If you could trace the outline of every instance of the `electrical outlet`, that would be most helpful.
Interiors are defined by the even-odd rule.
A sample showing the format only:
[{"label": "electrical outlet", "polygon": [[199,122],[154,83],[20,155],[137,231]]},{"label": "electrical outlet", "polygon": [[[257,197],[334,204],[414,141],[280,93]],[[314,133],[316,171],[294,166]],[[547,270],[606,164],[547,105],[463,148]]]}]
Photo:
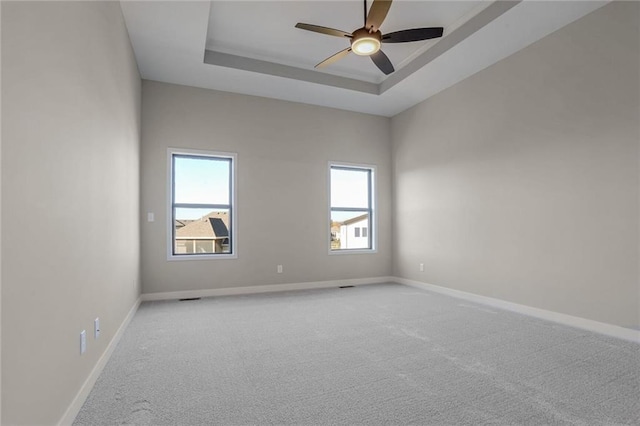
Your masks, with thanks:
[{"label": "electrical outlet", "polygon": [[283,266],[281,265],[277,265],[277,273],[283,273]]},{"label": "electrical outlet", "polygon": [[424,263],[420,263],[419,266],[419,268],[420,272],[424,272]]},{"label": "electrical outlet", "polygon": [[98,318],[97,317],[94,321],[94,338],[97,339],[100,335],[100,319]]},{"label": "electrical outlet", "polygon": [[86,332],[87,331],[83,330],[82,331],[80,334],[80,354],[82,354],[86,352]]},{"label": "electrical outlet", "polygon": [[150,222],[154,222],[155,220],[155,216],[153,212],[148,212],[147,215],[147,221]]}]

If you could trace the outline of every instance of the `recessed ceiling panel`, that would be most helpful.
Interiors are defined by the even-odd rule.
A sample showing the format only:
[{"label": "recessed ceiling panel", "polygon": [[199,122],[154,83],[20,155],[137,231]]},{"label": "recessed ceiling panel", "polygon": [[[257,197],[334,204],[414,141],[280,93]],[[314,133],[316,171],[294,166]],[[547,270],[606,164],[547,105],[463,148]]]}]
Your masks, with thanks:
[{"label": "recessed ceiling panel", "polygon": [[[206,48],[210,50],[312,70],[316,64],[350,45],[348,40],[294,28],[296,23],[301,22],[343,30],[350,33],[364,25],[364,1],[215,1],[211,2]],[[405,29],[425,27],[445,27],[445,35],[482,10],[489,3],[480,1],[419,1],[395,0],[381,28],[382,34]],[[326,73],[377,83],[381,82],[385,77],[368,58],[350,54],[345,58],[323,69]],[[383,51],[398,70],[438,41],[437,40],[424,41],[398,44],[383,44]]]}]

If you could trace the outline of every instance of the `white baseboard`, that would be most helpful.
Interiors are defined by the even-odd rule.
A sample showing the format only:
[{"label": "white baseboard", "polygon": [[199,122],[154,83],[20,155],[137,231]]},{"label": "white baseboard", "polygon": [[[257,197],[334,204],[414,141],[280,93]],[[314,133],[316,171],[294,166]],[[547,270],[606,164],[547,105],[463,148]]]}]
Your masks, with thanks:
[{"label": "white baseboard", "polygon": [[58,423],[59,426],[71,425],[79,412],[97,380],[112,354],[127,327],[133,318],[141,302],[141,298],[138,298],[130,310],[118,329],[102,355],[76,395],[74,399]]},{"label": "white baseboard", "polygon": [[621,339],[637,343],[640,343],[640,331],[587,319],[523,305],[489,297],[474,294],[462,291],[393,276],[392,281],[398,283],[415,287],[486,305],[550,321],[569,326],[594,332]]},{"label": "white baseboard", "polygon": [[394,277],[375,277],[371,278],[352,279],[325,281],[294,283],[269,285],[225,288],[215,289],[190,290],[170,292],[146,293],[141,296],[142,301],[173,300],[187,298],[208,297],[251,294],[286,291],[297,290],[304,290],[326,288],[333,288],[343,286],[353,286],[382,283],[395,282]]}]

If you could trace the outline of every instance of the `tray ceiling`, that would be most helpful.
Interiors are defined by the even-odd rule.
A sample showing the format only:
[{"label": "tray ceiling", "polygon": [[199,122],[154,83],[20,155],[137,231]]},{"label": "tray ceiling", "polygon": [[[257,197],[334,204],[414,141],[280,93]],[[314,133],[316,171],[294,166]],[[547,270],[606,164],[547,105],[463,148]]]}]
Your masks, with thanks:
[{"label": "tray ceiling", "polygon": [[363,3],[359,1],[264,1],[125,1],[121,5],[142,77],[146,79],[313,104],[386,116],[392,116],[498,61],[607,3],[603,1],[519,1],[499,2],[475,1],[421,1],[395,0],[381,28],[383,33],[410,28],[444,26],[444,36],[440,39],[400,44],[384,44],[383,49],[397,70],[387,77],[379,71],[369,58],[352,55],[321,70],[314,69],[315,64],[349,45],[347,40],[294,28],[297,21],[350,31],[363,26]]}]

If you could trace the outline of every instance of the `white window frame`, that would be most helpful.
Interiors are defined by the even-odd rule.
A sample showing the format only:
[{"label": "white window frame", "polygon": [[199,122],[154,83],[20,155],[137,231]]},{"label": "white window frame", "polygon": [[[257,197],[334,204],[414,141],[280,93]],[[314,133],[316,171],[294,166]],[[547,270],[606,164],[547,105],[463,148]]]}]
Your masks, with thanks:
[{"label": "white window frame", "polygon": [[[178,148],[168,148],[167,151],[167,223],[166,229],[167,233],[167,260],[171,261],[190,260],[207,260],[238,259],[238,232],[237,209],[237,174],[238,166],[236,153],[202,150]],[[173,194],[173,183],[174,179],[173,172],[173,159],[174,155],[180,155],[223,158],[231,160],[230,197],[232,198],[229,200],[231,225],[229,231],[229,242],[231,249],[231,253],[206,254],[174,254],[174,226],[173,209],[174,205]]]},{"label": "white window frame", "polygon": [[351,169],[356,169],[369,170],[371,174],[370,191],[370,205],[369,236],[371,244],[371,248],[355,249],[345,249],[331,250],[331,232],[328,232],[328,251],[329,255],[371,254],[377,253],[377,199],[376,195],[377,183],[377,170],[375,165],[343,162],[330,161],[327,168],[328,218],[328,229],[331,230],[331,214],[332,210],[331,201],[331,171],[333,167]]}]

